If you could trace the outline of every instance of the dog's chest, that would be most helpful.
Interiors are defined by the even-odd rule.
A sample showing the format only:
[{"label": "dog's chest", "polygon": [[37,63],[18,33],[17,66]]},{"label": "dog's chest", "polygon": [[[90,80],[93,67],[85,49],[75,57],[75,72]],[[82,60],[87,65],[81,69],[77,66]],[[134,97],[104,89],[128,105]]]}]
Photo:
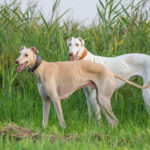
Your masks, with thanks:
[{"label": "dog's chest", "polygon": [[38,82],[37,85],[38,85],[38,89],[40,93],[40,95],[47,95],[47,93],[45,89],[45,85],[44,87],[43,84],[40,82]]}]

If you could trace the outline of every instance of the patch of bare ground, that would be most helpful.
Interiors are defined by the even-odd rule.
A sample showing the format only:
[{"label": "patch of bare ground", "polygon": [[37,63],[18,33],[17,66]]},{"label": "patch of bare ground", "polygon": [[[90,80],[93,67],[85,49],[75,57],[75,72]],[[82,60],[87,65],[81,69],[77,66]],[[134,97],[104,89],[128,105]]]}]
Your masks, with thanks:
[{"label": "patch of bare ground", "polygon": [[[30,138],[34,140],[35,141],[41,138],[42,134],[39,134],[33,131],[23,127],[21,127],[15,124],[6,124],[6,126],[1,129],[0,132],[0,136],[4,137],[3,138],[4,140],[6,136],[12,139],[16,139],[14,140],[18,141],[22,139]],[[52,143],[56,141],[57,140],[61,140],[65,141],[76,140],[76,141],[80,138],[75,135],[71,134],[63,135],[47,134],[46,137],[48,137]]]}]

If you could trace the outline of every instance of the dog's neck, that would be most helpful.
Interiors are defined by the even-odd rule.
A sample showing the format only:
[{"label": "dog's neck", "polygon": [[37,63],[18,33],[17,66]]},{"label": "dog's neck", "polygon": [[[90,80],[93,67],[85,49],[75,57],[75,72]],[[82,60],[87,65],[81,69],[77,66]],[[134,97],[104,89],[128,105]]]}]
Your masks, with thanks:
[{"label": "dog's neck", "polygon": [[80,58],[78,59],[80,60],[84,59],[87,55],[88,52],[86,48],[84,48],[84,50]]},{"label": "dog's neck", "polygon": [[31,66],[30,66],[28,71],[30,72],[34,72],[40,65],[42,62],[42,58],[41,57],[36,55],[36,59],[35,63]]},{"label": "dog's neck", "polygon": [[88,51],[84,46],[80,51],[78,57],[79,60],[82,60],[94,62],[96,61],[93,59],[95,59],[95,55],[94,55]]},{"label": "dog's neck", "polygon": [[86,48],[84,47],[81,49],[80,50],[78,56],[79,61],[80,60],[84,59],[87,55],[88,52]]}]

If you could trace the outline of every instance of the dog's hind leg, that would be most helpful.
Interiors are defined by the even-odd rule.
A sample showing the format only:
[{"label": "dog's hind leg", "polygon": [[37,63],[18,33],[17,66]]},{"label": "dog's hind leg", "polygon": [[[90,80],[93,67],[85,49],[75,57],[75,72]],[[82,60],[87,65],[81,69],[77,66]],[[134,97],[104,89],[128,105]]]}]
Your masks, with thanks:
[{"label": "dog's hind leg", "polygon": [[[146,89],[141,90],[143,91],[142,92],[143,97],[146,107],[147,111],[149,115],[150,118],[150,87]],[[150,70],[148,70],[146,74],[145,74],[143,78],[144,82],[144,86],[145,85],[150,81]]]},{"label": "dog's hind leg", "polygon": [[96,117],[99,123],[103,122],[102,121],[101,119],[100,108],[97,102],[96,97],[96,90],[94,89],[92,89],[92,91],[91,95],[90,100],[94,109]]},{"label": "dog's hind leg", "polygon": [[98,98],[97,102],[98,100],[101,109],[107,120],[109,125],[113,126],[117,126],[118,122],[117,119],[114,114],[111,107],[110,99],[109,98],[102,95],[98,95],[97,100]]},{"label": "dog's hind leg", "polygon": [[91,103],[94,109],[97,120],[101,123],[101,119],[100,108],[98,104],[97,105],[96,96],[96,90],[89,87],[88,88],[84,88],[84,90],[86,97],[88,108],[88,112],[90,120],[92,117],[91,105]]},{"label": "dog's hind leg", "polygon": [[148,114],[150,118],[150,88],[143,90],[142,93],[146,107],[146,109],[148,113]]},{"label": "dog's hind leg", "polygon": [[110,78],[111,79],[106,79],[102,81],[99,82],[96,86],[96,94],[97,102],[99,106],[101,109],[101,110],[105,116],[107,120],[109,125],[116,126],[118,123],[117,119],[114,114],[111,107],[111,98],[115,89],[115,80]]}]

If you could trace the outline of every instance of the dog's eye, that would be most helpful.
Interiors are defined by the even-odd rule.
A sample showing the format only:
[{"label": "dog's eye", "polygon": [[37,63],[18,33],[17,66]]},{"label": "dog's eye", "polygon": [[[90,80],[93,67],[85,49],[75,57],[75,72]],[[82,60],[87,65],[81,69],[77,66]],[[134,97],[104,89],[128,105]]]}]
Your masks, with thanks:
[{"label": "dog's eye", "polygon": [[78,42],[76,45],[77,46],[79,46]]},{"label": "dog's eye", "polygon": [[28,57],[28,54],[25,54],[25,57]]}]

